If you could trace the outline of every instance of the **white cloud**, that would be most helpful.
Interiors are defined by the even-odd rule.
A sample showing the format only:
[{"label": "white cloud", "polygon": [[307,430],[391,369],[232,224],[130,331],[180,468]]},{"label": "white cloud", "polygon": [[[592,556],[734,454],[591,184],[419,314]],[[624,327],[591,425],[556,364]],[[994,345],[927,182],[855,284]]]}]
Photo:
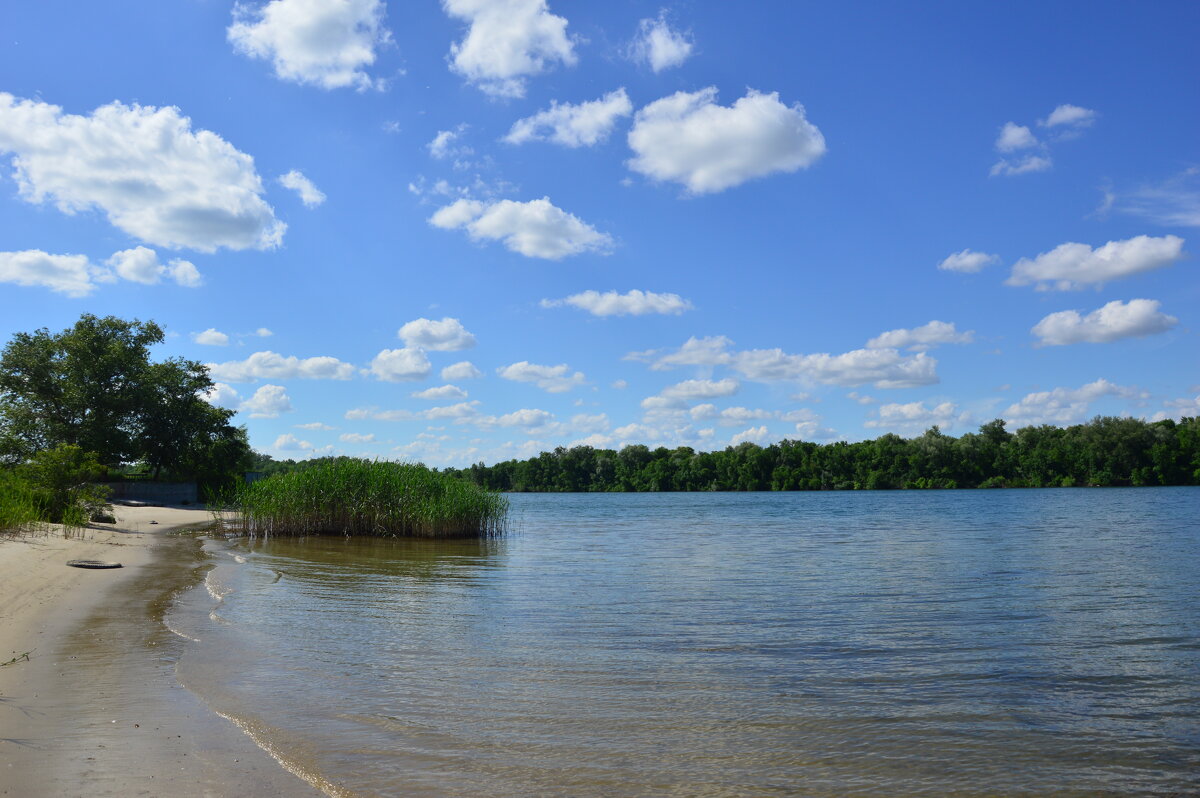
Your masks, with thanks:
[{"label": "white cloud", "polygon": [[1009,121],[1003,126],[994,146],[999,152],[1010,153],[1018,150],[1036,147],[1040,144],[1028,127],[1017,125]]},{"label": "white cloud", "polygon": [[[435,137],[428,143],[427,148],[433,158],[441,160],[451,157],[465,157],[473,154],[473,150],[468,146],[460,144],[456,145],[455,142],[461,139],[469,126],[464,123],[453,129],[439,131]],[[439,181],[440,186],[444,181]]]},{"label": "white cloud", "polygon": [[688,401],[731,396],[739,391],[740,385],[736,379],[727,378],[719,380],[688,380],[666,387],[656,396],[648,397],[642,401],[642,407],[649,410],[684,407]]},{"label": "white cloud", "polygon": [[691,55],[693,44],[689,36],[672,29],[667,22],[663,11],[658,18],[647,18],[639,21],[637,33],[629,48],[629,56],[633,61],[649,65],[655,73],[680,65]]},{"label": "white cloud", "polygon": [[1159,312],[1160,303],[1155,300],[1135,299],[1127,302],[1116,300],[1110,302],[1084,316],[1074,310],[1061,311],[1047,315],[1032,328],[1031,332],[1040,338],[1041,346],[1068,345],[1082,342],[1103,343],[1131,337],[1142,337],[1167,331],[1177,324],[1178,318]]},{"label": "white cloud", "polygon": [[1080,422],[1087,416],[1090,403],[1104,397],[1132,398],[1140,396],[1136,389],[1114,384],[1104,379],[1100,379],[1076,389],[1058,387],[1050,391],[1030,393],[1006,409],[1002,416],[1016,426],[1051,424],[1062,426]]},{"label": "white cloud", "polygon": [[277,418],[281,413],[292,412],[291,401],[283,386],[267,384],[258,388],[252,397],[241,403],[238,409],[242,411],[248,411],[251,418]]},{"label": "white cloud", "polygon": [[274,443],[273,448],[282,451],[310,451],[314,450],[314,446],[310,442],[299,439],[294,435],[290,433],[285,433],[277,438]]},{"label": "white cloud", "polygon": [[86,255],[53,255],[40,250],[27,250],[16,252],[0,252],[0,283],[12,283],[23,286],[39,286],[76,298],[86,296],[97,288],[94,280],[102,276],[99,269],[91,264]]},{"label": "white cloud", "polygon": [[623,87],[596,100],[577,104],[551,102],[550,108],[516,121],[503,141],[512,144],[520,144],[532,141],[548,141],[568,147],[592,146],[607,139],[619,118],[631,115],[632,105]]},{"label": "white cloud", "polygon": [[298,170],[292,170],[278,178],[279,183],[285,187],[297,193],[305,207],[314,208],[325,202],[327,196],[317,188],[313,182]]},{"label": "white cloud", "polygon": [[809,409],[797,409],[788,411],[772,410],[736,406],[718,410],[714,404],[706,403],[692,407],[687,413],[693,421],[711,421],[722,426],[739,426],[755,421],[763,421],[767,420],[803,423],[819,422],[819,416]]},{"label": "white cloud", "polygon": [[638,111],[627,140],[636,157],[627,162],[630,169],[657,180],[669,180],[681,183],[693,194],[718,192],[756,178],[777,172],[792,172],[810,165],[826,152],[825,141],[820,131],[806,119],[803,107],[798,104],[788,107],[779,101],[778,93],[764,94],[751,89],[731,106],[717,106],[715,86],[691,93],[680,92],[653,102]]},{"label": "white cloud", "polygon": [[369,371],[382,381],[392,382],[421,380],[429,376],[432,369],[431,364],[422,349],[406,347],[398,349],[382,350],[371,362]]},{"label": "white cloud", "polygon": [[[243,400],[235,389],[222,382],[216,382],[211,389],[202,396],[204,400],[214,405],[227,408],[238,412],[247,411],[251,418],[275,418],[284,413],[292,411],[291,401],[283,386],[267,384],[259,387],[249,399]],[[314,428],[314,425],[300,425],[304,428]]]},{"label": "white cloud", "polygon": [[1096,111],[1069,104],[1064,104],[1057,106],[1046,119],[1040,120],[1038,124],[1044,127],[1068,126],[1073,127],[1086,127],[1091,125],[1096,117]]},{"label": "white cloud", "polygon": [[193,263],[180,259],[172,259],[166,267],[166,272],[174,282],[183,287],[198,287],[203,284],[203,279],[200,273]]},{"label": "white cloud", "polygon": [[255,352],[244,360],[206,364],[213,379],[231,382],[251,382],[261,379],[320,379],[347,380],[352,378],[356,372],[354,366],[332,357],[322,356],[301,359],[294,356],[285,356],[269,351]]},{"label": "white cloud", "polygon": [[339,436],[340,441],[348,443],[358,443],[356,444],[370,443],[375,441],[375,436],[373,433],[369,434],[355,433],[344,433]]},{"label": "white cloud", "polygon": [[583,373],[578,371],[572,372],[566,364],[551,366],[534,364],[527,361],[521,361],[504,367],[498,368],[497,372],[502,378],[514,381],[534,383],[538,387],[550,393],[559,393],[566,392],[584,383],[585,377]]},{"label": "white cloud", "polygon": [[1049,156],[1031,154],[1015,160],[1002,159],[992,166],[990,176],[1011,176],[1048,170],[1054,164]]},{"label": "white cloud", "polygon": [[470,361],[461,361],[443,368],[440,373],[442,380],[447,381],[454,380],[475,379],[480,378],[484,375]]},{"label": "white cloud", "polygon": [[458,319],[446,317],[439,321],[421,318],[409,322],[403,325],[398,332],[398,337],[403,340],[408,347],[416,347],[436,351],[458,351],[473,347],[476,343],[475,337],[465,329]]},{"label": "white cloud", "polygon": [[606,253],[614,243],[609,235],[600,233],[577,217],[553,205],[547,197],[526,202],[503,200],[486,204],[475,200],[461,199],[438,210],[428,221],[435,226],[444,229],[465,228],[473,240],[499,240],[511,251],[527,256],[554,260],[588,251]]},{"label": "white cloud", "polygon": [[1159,225],[1200,227],[1200,167],[1191,167],[1161,182],[1144,185],[1126,194],[1118,195],[1109,193],[1105,203],[1120,211],[1148,219]]},{"label": "white cloud", "polygon": [[624,359],[647,362],[652,370],[659,371],[682,366],[728,366],[748,379],[767,382],[786,380],[808,380],[851,387],[871,382],[878,388],[904,388],[937,383],[936,360],[923,353],[907,357],[895,349],[860,349],[837,355],[823,353],[806,355],[788,354],[778,348],[765,350],[728,351],[733,342],[724,336],[690,339],[677,351],[664,353],[660,350],[628,353]]},{"label": "white cloud", "polygon": [[540,305],[544,308],[551,308],[569,305],[586,311],[596,316],[661,314],[668,315],[677,315],[694,308],[690,302],[676,294],[647,292],[635,289],[623,294],[613,291],[601,293],[594,290],[589,290],[558,300],[542,299]]},{"label": "white cloud", "polygon": [[315,430],[328,431],[335,430],[338,428],[319,422],[309,422],[309,423],[293,425],[297,428],[308,430]]},{"label": "white cloud", "polygon": [[1151,417],[1150,421],[1158,421],[1168,419],[1178,420],[1184,417],[1200,417],[1200,393],[1195,396],[1176,399],[1166,400],[1162,403],[1167,409],[1156,413]]},{"label": "white cloud", "polygon": [[940,344],[966,344],[973,340],[974,331],[957,332],[955,324],[935,320],[914,329],[897,329],[885,332],[878,336],[869,340],[866,346],[870,349],[892,348],[913,351],[925,351]]},{"label": "white cloud", "polygon": [[415,398],[430,400],[441,400],[466,399],[468,395],[466,391],[452,384],[448,384],[442,386],[429,388],[421,391],[414,392],[410,395]]},{"label": "white cloud", "polygon": [[382,24],[386,7],[381,0],[273,0],[264,6],[254,7],[238,1],[234,7],[234,22],[227,30],[227,37],[236,50],[253,58],[271,61],[278,79],[328,89],[353,87],[361,91],[383,84],[374,80],[362,69],[375,62],[376,48],[390,41],[390,35]]},{"label": "white cloud", "polygon": [[483,428],[499,427],[520,429],[526,434],[554,434],[559,431],[559,426],[555,420],[554,414],[540,409],[522,409],[500,416],[490,416],[475,418],[474,423]]},{"label": "white cloud", "polygon": [[254,334],[258,337],[270,337],[274,334],[269,328],[261,327],[256,330]]},{"label": "white cloud", "polygon": [[734,434],[729,441],[729,446],[736,446],[742,443],[750,442],[761,445],[767,442],[770,436],[768,429],[764,424],[763,426],[749,428],[739,433]]},{"label": "white cloud", "polygon": [[210,328],[202,332],[193,334],[192,338],[195,343],[203,345],[222,346],[228,346],[230,339],[228,335],[213,328]]},{"label": "white cloud", "polygon": [[0,152],[13,153],[14,176],[22,198],[32,203],[51,201],[66,215],[99,208],[113,226],[148,243],[174,248],[187,247],[209,253],[221,247],[232,249],[268,249],[280,245],[286,226],[262,198],[263,188],[252,159],[209,130],[192,131],[190,120],[173,107],[158,108],[114,102],[96,109],[90,116],[64,114],[59,107],[0,93]]},{"label": "white cloud", "polygon": [[161,263],[155,251],[142,246],[116,252],[105,263],[120,277],[128,281],[149,285],[158,284],[164,276],[170,276],[177,284],[187,287],[197,287],[202,284],[202,279],[196,267],[190,262],[178,259],[172,260],[167,266]]},{"label": "white cloud", "polygon": [[866,428],[883,429],[895,432],[913,433],[922,431],[935,425],[944,430],[953,426],[957,420],[965,420],[965,416],[959,413],[957,405],[951,402],[944,402],[928,408],[923,401],[903,404],[891,403],[882,405],[878,408],[877,416],[864,422]]},{"label": "white cloud", "polygon": [[1151,237],[1144,235],[1121,241],[1111,241],[1096,249],[1080,243],[1065,243],[1032,259],[1022,258],[1013,267],[1011,275],[1006,281],[1007,285],[1020,286],[1036,284],[1038,290],[1067,290],[1078,289],[1091,285],[1099,286],[1109,281],[1167,266],[1183,258],[1184,239],[1175,236]]},{"label": "white cloud", "polygon": [[576,61],[572,42],[566,33],[567,19],[549,13],[545,0],[441,0],[446,13],[468,23],[470,27],[462,41],[451,45],[451,69],[487,93],[499,97],[524,97],[526,78],[543,72],[556,62],[572,66]]},{"label": "white cloud", "polygon": [[980,271],[986,266],[999,262],[1000,259],[998,255],[975,252],[969,249],[965,249],[948,256],[937,265],[940,270],[967,273],[976,273]]}]

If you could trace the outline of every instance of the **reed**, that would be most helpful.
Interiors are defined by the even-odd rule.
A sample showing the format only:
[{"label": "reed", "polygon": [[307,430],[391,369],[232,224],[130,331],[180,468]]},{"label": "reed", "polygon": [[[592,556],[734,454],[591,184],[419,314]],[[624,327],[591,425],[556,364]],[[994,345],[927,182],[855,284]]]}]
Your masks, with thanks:
[{"label": "reed", "polygon": [[349,536],[444,538],[484,538],[503,533],[509,504],[503,496],[453,476],[433,471],[422,465],[337,457],[298,471],[277,474],[238,488],[230,502],[234,517],[225,523],[243,534],[253,536],[297,536],[338,534]]},{"label": "reed", "polygon": [[32,531],[43,531],[46,526],[43,522],[43,509],[36,490],[26,481],[11,471],[0,469],[0,534],[15,534]]}]

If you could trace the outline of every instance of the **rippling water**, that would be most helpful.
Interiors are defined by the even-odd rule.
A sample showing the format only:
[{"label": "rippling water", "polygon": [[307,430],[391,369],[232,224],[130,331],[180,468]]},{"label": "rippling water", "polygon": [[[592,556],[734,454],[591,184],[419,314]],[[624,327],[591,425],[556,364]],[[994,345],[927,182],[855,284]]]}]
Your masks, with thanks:
[{"label": "rippling water", "polygon": [[750,494],[513,495],[514,534],[498,541],[458,543],[277,540],[211,545],[217,563],[204,588],[183,597],[167,619],[179,633],[197,639],[177,666],[181,681],[294,770],[335,795],[566,796],[1120,795],[1190,793],[1200,786],[1200,488],[1149,489]]}]

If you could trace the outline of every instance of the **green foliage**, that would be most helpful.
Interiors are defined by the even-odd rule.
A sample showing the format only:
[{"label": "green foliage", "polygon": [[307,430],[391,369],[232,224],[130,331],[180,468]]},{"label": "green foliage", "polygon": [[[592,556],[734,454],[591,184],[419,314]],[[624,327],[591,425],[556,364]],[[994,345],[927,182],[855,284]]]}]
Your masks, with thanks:
[{"label": "green foliage", "polygon": [[1128,418],[1096,417],[1090,423],[1063,428],[1049,426],[1027,427],[1011,434],[999,418],[956,439],[934,427],[912,440],[889,433],[875,440],[826,444],[786,440],[764,448],[748,442],[715,452],[696,452],[689,447],[649,449],[640,444],[617,451],[587,447],[559,448],[525,461],[504,461],[488,467],[481,463],[462,470],[448,470],[490,490],[523,492],[594,491],[712,491],[891,489],[1177,485],[1200,485],[1200,419],[1151,422]]},{"label": "green foliage", "polygon": [[32,485],[13,471],[8,469],[0,469],[0,534],[28,531],[36,527],[43,518],[36,492]]},{"label": "green foliage", "polygon": [[199,362],[176,358],[154,363],[149,348],[163,340],[163,332],[157,324],[84,314],[74,326],[55,335],[45,329],[15,335],[0,355],[0,463],[17,465],[57,445],[71,445],[95,454],[100,463],[115,468],[124,463],[142,462],[156,479],[166,471],[176,478],[195,478],[208,483],[227,481],[244,468],[252,454],[243,431],[230,426],[231,411],[211,406],[201,396],[213,386],[206,368]]},{"label": "green foliage", "polygon": [[83,451],[79,446],[64,444],[35,454],[18,472],[32,488],[43,520],[77,527],[86,525],[94,514],[108,509],[107,502],[108,489],[90,483],[99,477],[103,470],[94,453]]},{"label": "green foliage", "polygon": [[243,534],[296,536],[326,534],[395,537],[485,537],[502,533],[508,510],[507,500],[495,493],[464,480],[419,465],[347,458],[325,458],[302,468],[273,475],[236,489],[229,501],[235,511]]}]

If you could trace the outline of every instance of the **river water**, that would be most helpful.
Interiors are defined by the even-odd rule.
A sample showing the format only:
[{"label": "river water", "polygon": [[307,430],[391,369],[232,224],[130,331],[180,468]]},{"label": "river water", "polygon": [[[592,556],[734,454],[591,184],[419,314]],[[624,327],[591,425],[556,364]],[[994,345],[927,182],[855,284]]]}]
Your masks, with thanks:
[{"label": "river water", "polygon": [[166,617],[173,631],[195,640],[177,665],[178,679],[216,711],[233,720],[289,769],[335,796],[928,796],[1193,794],[1200,781],[1200,488],[718,494],[552,494],[512,496],[512,532],[486,542],[403,542],[320,539],[209,543],[215,565],[202,586],[181,596]]}]

